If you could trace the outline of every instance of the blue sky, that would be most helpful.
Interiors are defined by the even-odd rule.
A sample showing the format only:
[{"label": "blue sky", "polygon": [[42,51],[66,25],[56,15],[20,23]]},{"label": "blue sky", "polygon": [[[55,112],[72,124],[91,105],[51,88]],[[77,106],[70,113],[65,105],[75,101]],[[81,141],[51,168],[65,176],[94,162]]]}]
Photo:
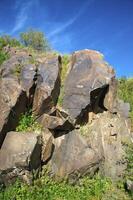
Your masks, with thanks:
[{"label": "blue sky", "polygon": [[26,30],[31,27],[43,31],[46,35],[54,49],[62,53],[70,53],[76,50],[83,49],[93,49],[98,50],[104,54],[105,58],[115,69],[117,73],[117,76],[133,76],[133,0],[55,0],[0,0],[0,34],[9,34],[18,37],[19,33]]}]

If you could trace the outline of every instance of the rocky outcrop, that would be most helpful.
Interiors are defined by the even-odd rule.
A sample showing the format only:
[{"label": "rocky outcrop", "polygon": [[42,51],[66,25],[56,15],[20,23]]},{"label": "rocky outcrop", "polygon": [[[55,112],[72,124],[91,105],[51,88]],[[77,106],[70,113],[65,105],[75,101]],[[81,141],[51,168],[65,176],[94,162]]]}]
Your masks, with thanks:
[{"label": "rocky outcrop", "polygon": [[36,169],[39,168],[40,164],[41,148],[39,143],[38,136],[33,133],[26,133],[8,132],[0,151],[0,183],[5,183],[3,184],[7,185],[11,182],[15,181],[17,177],[27,182],[31,182],[31,171]]},{"label": "rocky outcrop", "polygon": [[60,57],[56,56],[52,56],[54,57],[50,57],[46,58],[45,62],[40,64],[38,67],[37,76],[37,86],[35,92],[33,106],[33,111],[35,115],[39,116],[43,114],[44,113],[48,113],[51,111],[52,107],[56,105],[58,97],[60,90],[60,76],[61,62]]},{"label": "rocky outcrop", "polygon": [[[58,178],[62,178],[66,177],[75,182],[80,177],[86,175],[92,176],[96,171],[100,171],[103,175],[111,177],[114,180],[122,177],[126,168],[127,164],[125,157],[124,141],[131,140],[130,132],[131,128],[130,119],[128,115],[130,108],[129,104],[122,101],[117,98],[117,83],[114,70],[104,61],[103,57],[99,52],[90,50],[84,50],[73,53],[71,60],[70,69],[64,84],[61,82],[64,89],[63,107],[56,106],[60,92],[61,72],[62,66],[61,57],[53,54],[38,54],[33,56],[26,50],[17,50],[8,48],[7,50],[10,56],[9,60],[3,63],[0,69],[0,126],[0,182],[5,184],[12,183],[17,177],[29,183],[32,178],[32,171],[37,169],[43,165],[50,169],[50,176]],[[37,137],[36,133],[20,133],[14,132],[18,123],[20,115],[29,109],[32,110],[35,120],[40,124],[41,128]]]},{"label": "rocky outcrop", "polygon": [[104,61],[102,55],[98,52],[90,50],[82,50],[84,51],[79,51],[75,52],[72,56],[71,64],[71,68],[69,73],[65,82],[64,94],[63,107],[68,113],[71,117],[71,118],[76,120],[77,118],[85,112],[85,109],[89,109],[93,111],[94,112],[99,112],[106,109],[103,104],[103,100],[106,93],[109,88],[110,90],[109,84],[111,83],[115,76],[114,70]]}]

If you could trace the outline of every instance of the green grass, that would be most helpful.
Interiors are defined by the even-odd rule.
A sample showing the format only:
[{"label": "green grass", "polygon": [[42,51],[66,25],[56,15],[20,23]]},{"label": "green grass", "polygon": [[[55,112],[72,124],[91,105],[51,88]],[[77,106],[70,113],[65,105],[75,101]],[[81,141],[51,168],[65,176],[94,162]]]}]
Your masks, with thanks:
[{"label": "green grass", "polygon": [[116,191],[115,188],[113,184],[110,180],[106,178],[102,178],[98,175],[91,179],[87,177],[82,179],[81,178],[77,185],[71,185],[65,181],[61,182],[57,182],[53,180],[47,176],[44,176],[34,182],[33,186],[29,186],[21,183],[18,181],[13,185],[10,186],[5,189],[1,189],[0,196],[0,200],[103,200],[101,199],[108,200],[124,200],[132,199],[122,190],[117,189]]},{"label": "green grass", "polygon": [[24,114],[22,114],[19,120],[19,123],[17,127],[16,126],[16,131],[19,132],[26,132],[37,131],[41,130],[42,127],[41,126],[35,119],[35,118],[31,112],[30,110],[29,112],[27,112]]},{"label": "green grass", "polygon": [[60,93],[57,104],[60,108],[61,107],[63,102],[64,92],[64,83],[67,76],[69,63],[70,61],[70,56],[66,54],[67,55],[63,55],[62,58],[62,66],[60,78],[61,78],[61,84]]}]

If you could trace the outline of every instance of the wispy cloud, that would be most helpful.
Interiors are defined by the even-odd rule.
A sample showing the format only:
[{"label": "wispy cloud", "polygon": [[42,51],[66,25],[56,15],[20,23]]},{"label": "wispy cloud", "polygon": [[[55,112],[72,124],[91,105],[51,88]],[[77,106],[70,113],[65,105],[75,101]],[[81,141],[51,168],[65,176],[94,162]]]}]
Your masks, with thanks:
[{"label": "wispy cloud", "polygon": [[80,9],[78,13],[72,18],[67,21],[61,25],[62,24],[58,24],[58,26],[53,31],[48,34],[49,39],[50,38],[56,35],[57,34],[61,33],[63,31],[70,26],[84,13],[88,7],[89,6],[95,1],[93,0],[88,0]]},{"label": "wispy cloud", "polygon": [[29,11],[31,7],[36,1],[34,0],[28,0],[30,1],[22,0],[24,1],[20,0],[15,2],[17,3],[15,4],[14,8],[16,11],[17,12],[15,24],[12,30],[11,29],[11,34],[13,34],[23,28],[28,18],[29,12]]}]

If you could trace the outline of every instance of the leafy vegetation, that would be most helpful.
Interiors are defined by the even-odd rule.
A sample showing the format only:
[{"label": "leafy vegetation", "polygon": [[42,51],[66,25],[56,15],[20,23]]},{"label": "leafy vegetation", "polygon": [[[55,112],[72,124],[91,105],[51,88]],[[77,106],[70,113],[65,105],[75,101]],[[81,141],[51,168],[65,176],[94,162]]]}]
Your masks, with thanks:
[{"label": "leafy vegetation", "polygon": [[118,94],[119,98],[124,100],[124,102],[129,102],[130,104],[131,109],[130,111],[130,115],[132,122],[132,131],[133,129],[133,78],[127,78],[123,77],[123,78],[118,79]]},{"label": "leafy vegetation", "polygon": [[21,45],[19,41],[15,38],[13,38],[8,35],[3,35],[5,36],[1,36],[0,39],[0,50],[4,49],[2,48],[8,45],[11,47],[21,46],[19,45]]},{"label": "leafy vegetation", "polygon": [[19,124],[16,129],[16,131],[21,132],[30,131],[28,132],[32,131],[36,131],[41,130],[41,126],[35,119],[31,111],[27,112],[26,113],[21,115],[19,122]]},{"label": "leafy vegetation", "polygon": [[51,49],[48,41],[43,33],[43,32],[36,31],[36,30],[31,29],[26,32],[21,33],[20,36],[20,40],[23,45],[27,47],[31,47],[36,50],[41,51],[49,51]]},{"label": "leafy vegetation", "polygon": [[0,50],[0,65],[6,60],[9,58],[8,53],[7,55],[4,51]]},{"label": "leafy vegetation", "polygon": [[102,178],[98,175],[97,175],[92,179],[86,177],[80,180],[78,184],[73,186],[65,181],[61,182],[57,182],[45,175],[39,179],[35,181],[34,182],[33,186],[29,186],[21,183],[17,181],[14,185],[12,185],[5,189],[1,189],[0,195],[0,199],[5,200],[36,200],[41,200],[39,199],[46,200],[103,200],[118,200],[122,199],[125,200],[132,199],[121,189],[120,191],[119,189],[115,190],[115,188],[113,184],[110,180],[106,178]]}]

